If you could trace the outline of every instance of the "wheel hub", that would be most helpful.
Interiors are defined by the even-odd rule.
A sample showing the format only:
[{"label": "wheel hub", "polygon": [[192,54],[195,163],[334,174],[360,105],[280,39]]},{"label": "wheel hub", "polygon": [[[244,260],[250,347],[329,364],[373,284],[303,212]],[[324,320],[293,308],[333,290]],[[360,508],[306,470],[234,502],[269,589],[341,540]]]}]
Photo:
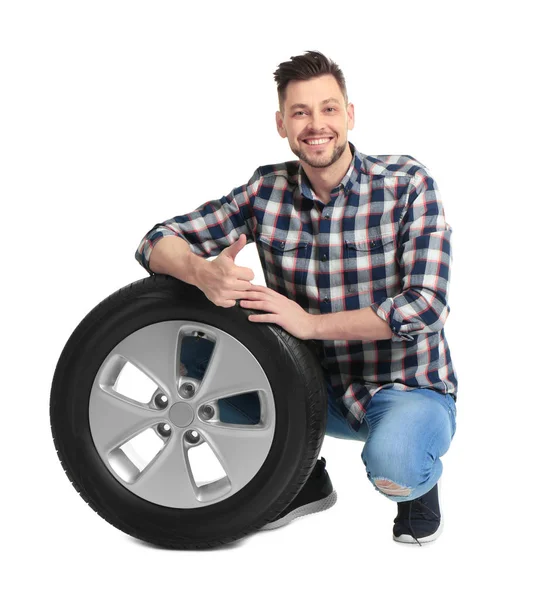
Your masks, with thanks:
[{"label": "wheel hub", "polygon": [[189,405],[184,402],[176,402],[171,408],[169,412],[169,417],[172,423],[177,427],[181,428],[186,427],[190,425],[194,419],[194,414],[193,410],[190,405]]}]

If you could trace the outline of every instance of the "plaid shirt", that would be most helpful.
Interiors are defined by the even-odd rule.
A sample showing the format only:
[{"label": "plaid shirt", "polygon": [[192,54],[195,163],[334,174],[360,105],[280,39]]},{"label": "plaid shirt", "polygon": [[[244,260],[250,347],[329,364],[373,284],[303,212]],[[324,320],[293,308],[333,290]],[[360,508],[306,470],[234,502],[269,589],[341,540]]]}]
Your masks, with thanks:
[{"label": "plaid shirt", "polygon": [[178,235],[188,242],[193,253],[204,258],[216,256],[244,233],[248,243],[256,243],[267,286],[293,300],[312,315],[361,309],[370,306],[392,329],[392,339],[363,342],[359,340],[313,340],[341,411],[356,432],[359,428],[372,397],[381,388],[399,389],[428,388],[456,397],[457,383],[443,326],[449,313],[447,301],[451,255],[450,240],[452,229],[446,222],[438,188],[425,166],[409,155],[365,155],[349,142],[353,160],[340,184],[330,191],[330,201],[325,204],[316,196],[298,160],[259,167],[248,182],[219,199],[206,202],[191,212],[154,225],[141,241],[135,254],[136,260],[151,274],[148,264],[153,245],[164,236]]}]

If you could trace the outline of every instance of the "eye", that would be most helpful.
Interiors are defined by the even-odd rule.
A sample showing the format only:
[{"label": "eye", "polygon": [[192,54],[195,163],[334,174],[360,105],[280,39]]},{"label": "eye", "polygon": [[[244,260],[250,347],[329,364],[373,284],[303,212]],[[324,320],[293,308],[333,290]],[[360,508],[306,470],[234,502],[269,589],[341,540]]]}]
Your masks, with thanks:
[{"label": "eye", "polygon": [[299,114],[303,114],[305,112],[303,111],[298,111],[294,113],[294,117],[295,116]]},{"label": "eye", "polygon": [[336,111],[334,110],[337,110],[333,107],[327,107],[326,110]]}]

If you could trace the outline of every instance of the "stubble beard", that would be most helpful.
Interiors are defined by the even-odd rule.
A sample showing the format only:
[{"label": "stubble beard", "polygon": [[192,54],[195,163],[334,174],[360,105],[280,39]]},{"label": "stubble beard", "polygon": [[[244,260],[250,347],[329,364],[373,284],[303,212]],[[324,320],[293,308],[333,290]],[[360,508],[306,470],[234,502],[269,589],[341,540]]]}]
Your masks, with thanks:
[{"label": "stubble beard", "polygon": [[[331,158],[328,159],[327,156],[321,156],[313,157],[308,155],[304,150],[300,150],[291,146],[291,149],[296,156],[302,161],[314,168],[325,168],[330,166],[340,159],[344,152],[348,142],[347,139],[343,146],[337,145],[335,146],[332,153]],[[305,145],[305,142],[301,143]]]}]

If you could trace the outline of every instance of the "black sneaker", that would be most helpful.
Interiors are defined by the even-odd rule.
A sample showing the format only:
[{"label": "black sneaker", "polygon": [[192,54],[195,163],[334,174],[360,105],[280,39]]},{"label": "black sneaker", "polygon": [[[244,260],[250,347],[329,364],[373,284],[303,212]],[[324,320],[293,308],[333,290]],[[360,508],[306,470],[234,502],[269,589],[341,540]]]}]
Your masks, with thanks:
[{"label": "black sneaker", "polygon": [[438,494],[438,482],[429,492],[418,498],[410,501],[398,502],[398,514],[394,521],[393,534],[393,539],[398,542],[409,543],[416,543],[420,544],[434,541],[442,533],[442,518],[439,505]]},{"label": "black sneaker", "polygon": [[273,520],[261,528],[261,530],[268,530],[277,528],[285,525],[294,519],[305,515],[325,510],[333,506],[337,499],[337,495],[333,488],[330,478],[325,468],[326,460],[322,457],[317,461],[313,470],[306,482],[298,494],[288,506]]}]

